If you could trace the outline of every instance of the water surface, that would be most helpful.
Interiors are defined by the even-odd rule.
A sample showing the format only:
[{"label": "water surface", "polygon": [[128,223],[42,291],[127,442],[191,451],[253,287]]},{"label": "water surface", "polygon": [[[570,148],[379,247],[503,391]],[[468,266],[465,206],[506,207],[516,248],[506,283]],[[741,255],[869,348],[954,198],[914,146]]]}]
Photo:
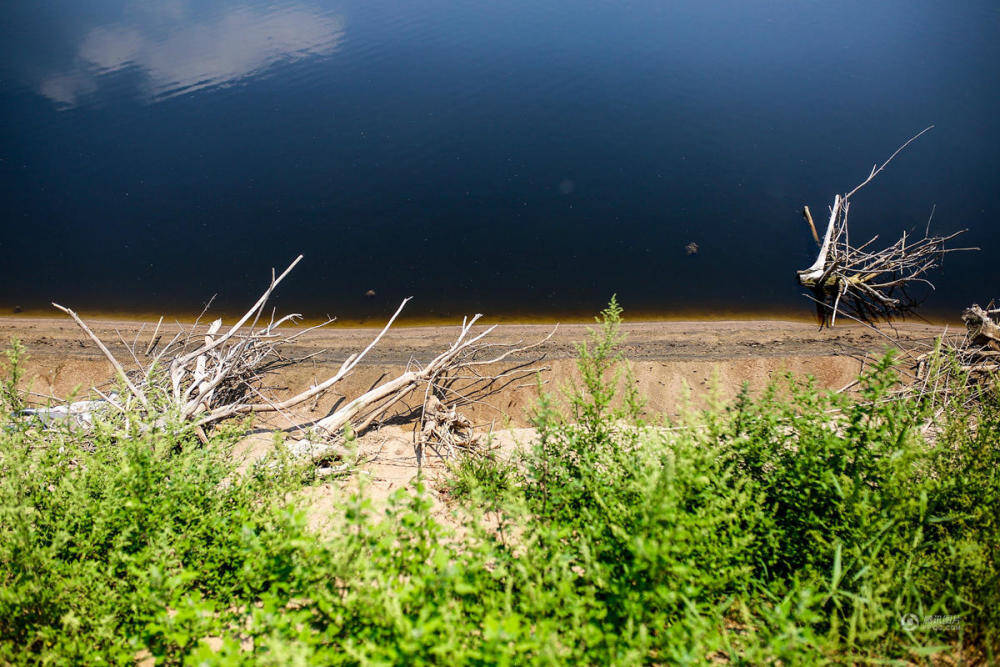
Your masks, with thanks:
[{"label": "water surface", "polygon": [[414,317],[452,317],[466,312],[557,317],[593,313],[616,291],[630,312],[646,314],[811,312],[793,273],[811,262],[815,248],[798,210],[808,203],[819,218],[836,192],[849,190],[911,134],[937,124],[854,201],[852,234],[894,236],[904,229],[923,228],[934,206],[934,230],[970,229],[966,239],[984,252],[950,257],[925,312],[944,314],[1000,294],[1000,169],[1000,11],[994,2],[591,1],[344,0],[339,2],[57,1],[45,3],[9,2],[0,6],[0,307],[37,310],[53,300],[85,310],[193,313],[215,292],[221,308],[233,311],[256,295],[270,270],[302,252],[306,259],[279,293],[279,304],[312,316],[379,317],[412,294]]}]

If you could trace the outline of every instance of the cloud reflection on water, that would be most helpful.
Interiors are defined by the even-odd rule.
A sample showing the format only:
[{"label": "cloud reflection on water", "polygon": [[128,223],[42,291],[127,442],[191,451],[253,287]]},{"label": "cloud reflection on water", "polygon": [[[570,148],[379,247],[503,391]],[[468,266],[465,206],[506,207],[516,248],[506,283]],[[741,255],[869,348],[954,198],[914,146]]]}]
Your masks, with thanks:
[{"label": "cloud reflection on water", "polygon": [[327,55],[335,51],[344,34],[343,19],[306,7],[285,5],[279,8],[235,7],[208,17],[199,17],[176,2],[170,12],[138,13],[127,20],[94,27],[80,40],[72,68],[45,77],[37,87],[40,93],[64,108],[77,106],[99,91],[102,77],[132,69],[141,73],[140,96],[150,102],[210,87],[226,85],[259,74],[276,63],[297,61],[309,57]]}]

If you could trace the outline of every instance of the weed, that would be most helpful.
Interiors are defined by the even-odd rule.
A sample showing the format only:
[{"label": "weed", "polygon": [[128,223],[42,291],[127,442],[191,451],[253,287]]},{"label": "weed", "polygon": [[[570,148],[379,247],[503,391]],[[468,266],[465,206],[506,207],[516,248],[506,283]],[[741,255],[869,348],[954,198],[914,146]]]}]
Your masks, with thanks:
[{"label": "weed", "polygon": [[179,422],[143,423],[136,415],[105,412],[86,430],[67,422],[48,429],[11,418],[24,404],[18,389],[23,351],[15,345],[0,401],[0,610],[0,663],[129,663],[146,654],[162,663],[379,664],[764,663],[996,661],[1000,635],[1000,396],[954,397],[929,431],[927,405],[892,392],[898,380],[891,353],[861,379],[859,397],[834,395],[790,378],[755,398],[745,391],[729,406],[691,414],[668,430],[647,424],[621,346],[621,310],[614,299],[578,356],[580,383],[560,397],[542,394],[532,417],[538,437],[511,462],[483,455],[459,458],[445,483],[468,516],[456,532],[436,521],[423,483],[395,492],[384,511],[377,511],[364,486],[341,499],[325,535],[312,534],[294,502],[309,477],[286,459],[242,472],[230,449],[246,425],[221,428],[206,446]]}]

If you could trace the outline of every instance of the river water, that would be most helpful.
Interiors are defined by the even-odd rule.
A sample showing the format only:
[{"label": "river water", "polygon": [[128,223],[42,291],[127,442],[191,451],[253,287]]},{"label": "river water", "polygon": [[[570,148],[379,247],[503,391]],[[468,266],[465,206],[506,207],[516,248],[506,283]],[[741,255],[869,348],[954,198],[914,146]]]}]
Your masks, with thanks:
[{"label": "river water", "polygon": [[964,241],[984,251],[949,257],[924,312],[953,315],[961,306],[1000,295],[1000,4],[918,0],[844,1],[345,0],[333,2],[210,2],[203,0],[56,0],[0,3],[0,307],[37,313],[54,300],[85,311],[193,314],[216,292],[220,309],[232,311],[255,297],[270,272],[301,253],[306,257],[277,295],[282,308],[368,321],[390,313],[400,298],[414,295],[411,316],[428,320],[481,311],[499,317],[569,317],[595,313],[614,292],[633,316],[812,314],[793,277],[816,251],[799,209],[807,203],[819,220],[835,194],[851,188],[910,135],[935,124],[853,201],[851,235],[894,239],[902,230],[923,229],[933,208],[932,230],[970,229]]}]

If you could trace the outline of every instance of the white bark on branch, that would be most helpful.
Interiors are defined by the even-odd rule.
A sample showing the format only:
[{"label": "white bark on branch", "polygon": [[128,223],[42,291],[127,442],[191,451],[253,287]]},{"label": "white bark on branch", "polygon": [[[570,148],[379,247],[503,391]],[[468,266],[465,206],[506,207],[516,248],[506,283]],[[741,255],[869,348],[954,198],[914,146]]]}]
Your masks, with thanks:
[{"label": "white bark on branch", "polygon": [[[197,331],[201,316],[189,330],[183,330],[150,358],[159,343],[160,320],[148,345],[140,347],[137,339],[130,345],[118,336],[137,369],[128,372],[86,323],[67,307],[55,306],[72,317],[112,364],[120,381],[141,405],[148,424],[162,425],[171,413],[190,423],[203,441],[208,441],[203,430],[231,417],[277,411],[291,421],[292,417],[285,411],[318,397],[349,376],[383,339],[411,299],[405,298],[384,326],[360,352],[349,355],[332,375],[281,400],[263,393],[263,377],[276,369],[302,360],[287,359],[281,351],[315,326],[289,335],[281,327],[300,318],[297,314],[287,315],[258,328],[265,306],[277,286],[303,258],[300,254],[279,276],[272,271],[271,282],[256,302],[235,324],[224,330],[222,319],[216,319],[201,335]],[[407,371],[363,393],[318,422],[298,425],[322,437],[299,441],[291,449],[316,460],[344,454],[340,438],[348,425],[357,432],[380,420],[393,405],[422,386],[426,397],[455,389],[444,386],[441,379],[467,368],[475,378],[461,389],[470,403],[476,393],[503,377],[504,382],[539,372],[540,368],[523,365],[494,374],[474,370],[490,364],[500,364],[513,356],[536,348],[549,340],[555,330],[538,342],[528,345],[483,343],[496,328],[495,324],[473,335],[473,328],[482,315],[464,319],[455,343],[424,366]],[[113,405],[125,414],[129,404]]]},{"label": "white bark on branch", "polygon": [[[935,287],[925,276],[930,271],[939,266],[947,253],[979,248],[946,248],[945,244],[966,230],[944,236],[931,236],[928,228],[924,236],[915,241],[904,232],[900,239],[883,250],[873,251],[868,249],[878,237],[873,238],[859,247],[852,246],[849,239],[848,218],[852,196],[869,183],[904,149],[934,126],[930,126],[907,140],[883,164],[873,166],[868,176],[847,194],[835,196],[829,219],[817,257],[811,266],[797,272],[799,283],[812,292],[822,324],[833,325],[839,312],[843,311],[852,318],[868,323],[891,319],[914,310],[921,300],[908,290],[916,286]],[[806,206],[803,212],[815,237],[815,229]]]}]

